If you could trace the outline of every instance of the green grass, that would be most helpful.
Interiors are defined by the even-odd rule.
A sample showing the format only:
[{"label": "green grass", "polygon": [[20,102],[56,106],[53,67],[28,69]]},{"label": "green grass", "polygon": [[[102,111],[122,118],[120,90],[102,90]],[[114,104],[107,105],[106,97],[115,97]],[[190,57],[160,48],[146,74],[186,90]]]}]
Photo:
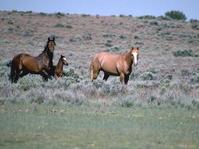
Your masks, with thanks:
[{"label": "green grass", "polygon": [[199,117],[198,110],[188,110],[184,108],[178,108],[165,106],[159,107],[139,107],[133,106],[130,108],[125,108],[117,106],[105,106],[102,104],[92,104],[78,106],[76,105],[56,105],[56,106],[44,104],[39,105],[35,104],[12,104],[7,102],[1,106],[0,109],[0,147],[5,149],[10,148],[53,148],[51,149],[58,148],[100,148],[112,148],[116,149],[125,148],[191,148],[197,148],[199,145]]}]

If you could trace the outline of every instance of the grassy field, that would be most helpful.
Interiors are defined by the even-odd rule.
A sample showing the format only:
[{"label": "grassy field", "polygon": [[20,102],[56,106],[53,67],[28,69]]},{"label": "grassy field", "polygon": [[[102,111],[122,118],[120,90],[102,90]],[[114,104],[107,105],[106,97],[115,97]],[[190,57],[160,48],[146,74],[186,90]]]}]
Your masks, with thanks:
[{"label": "grassy field", "polygon": [[[148,149],[161,148],[181,148],[186,149],[199,147],[199,63],[198,59],[199,53],[199,20],[194,20],[186,21],[180,20],[178,21],[163,17],[147,16],[136,17],[120,15],[121,16],[96,16],[81,14],[68,14],[56,13],[52,14],[17,11],[0,11],[0,104],[0,148],[53,148],[70,148],[75,149],[88,148],[111,149],[122,148],[144,148]],[[12,84],[9,79],[10,70],[9,62],[16,54],[24,52],[36,56],[40,54],[44,47],[48,37],[53,34],[56,38],[56,44],[54,55],[53,63],[56,64],[61,54],[65,56],[70,65],[64,68],[64,76],[58,80],[52,79],[45,83],[39,75],[28,75],[20,79],[16,84]],[[89,76],[89,66],[91,58],[96,52],[107,51],[114,53],[122,53],[132,47],[140,47],[140,52],[138,65],[134,67],[127,86],[121,85],[118,77],[110,77],[107,82],[102,80],[103,75],[101,72],[98,79],[91,83]]]},{"label": "grassy field", "polygon": [[1,133],[0,138],[0,148],[22,148],[69,148],[75,149],[88,148],[112,148],[116,149],[125,148],[166,148],[164,149],[173,148],[198,148],[199,144],[199,117],[198,110],[190,110],[183,108],[176,108],[172,106],[163,106],[155,108],[149,106],[140,108],[136,106],[129,108],[114,106],[109,107],[101,105],[83,105],[79,106],[75,105],[48,105],[26,104],[14,104],[8,103],[0,106],[0,117],[1,121],[0,126]]}]

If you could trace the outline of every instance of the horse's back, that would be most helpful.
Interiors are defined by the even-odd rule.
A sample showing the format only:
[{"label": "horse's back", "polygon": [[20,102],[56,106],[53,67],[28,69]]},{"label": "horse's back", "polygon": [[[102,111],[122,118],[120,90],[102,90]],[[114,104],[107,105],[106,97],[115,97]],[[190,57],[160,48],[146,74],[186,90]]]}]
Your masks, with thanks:
[{"label": "horse's back", "polygon": [[34,57],[29,54],[25,53],[21,53],[17,55],[13,58],[13,61],[14,65],[18,66],[21,70],[22,68],[26,70],[27,71],[29,71],[33,73],[37,73],[39,68],[38,63],[35,57]]}]

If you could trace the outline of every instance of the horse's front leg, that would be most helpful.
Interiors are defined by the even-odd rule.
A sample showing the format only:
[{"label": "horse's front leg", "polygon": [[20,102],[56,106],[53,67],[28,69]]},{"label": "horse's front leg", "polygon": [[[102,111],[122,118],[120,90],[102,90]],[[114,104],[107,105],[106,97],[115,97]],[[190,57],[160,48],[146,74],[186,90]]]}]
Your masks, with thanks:
[{"label": "horse's front leg", "polygon": [[124,82],[127,86],[129,78],[129,74],[125,75],[124,80]]},{"label": "horse's front leg", "polygon": [[49,79],[52,79],[52,76],[54,76],[53,69],[48,68],[50,67],[45,67],[44,69],[45,73]]},{"label": "horse's front leg", "polygon": [[105,72],[104,71],[104,75],[103,80],[107,81],[107,80],[109,76],[109,74]]},{"label": "horse's front leg", "polygon": [[120,75],[120,81],[123,85],[124,82],[124,80],[125,76],[124,73],[121,72]]},{"label": "horse's front leg", "polygon": [[44,81],[48,81],[48,75],[49,77],[48,72],[45,71],[47,70],[42,70],[40,74],[42,77]]},{"label": "horse's front leg", "polygon": [[26,71],[22,71],[19,75],[20,79],[21,78],[29,73]]}]

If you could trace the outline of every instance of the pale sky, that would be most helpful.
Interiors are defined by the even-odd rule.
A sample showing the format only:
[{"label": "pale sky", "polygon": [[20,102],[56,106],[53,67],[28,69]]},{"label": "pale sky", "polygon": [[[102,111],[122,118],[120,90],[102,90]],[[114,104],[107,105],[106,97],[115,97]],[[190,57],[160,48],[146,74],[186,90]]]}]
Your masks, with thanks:
[{"label": "pale sky", "polygon": [[18,10],[25,11],[44,12],[53,13],[57,12],[70,13],[84,14],[99,15],[121,15],[119,14],[136,16],[151,15],[157,16],[164,15],[165,12],[172,10],[178,10],[184,12],[188,19],[199,19],[199,0],[0,0],[0,10]]}]

